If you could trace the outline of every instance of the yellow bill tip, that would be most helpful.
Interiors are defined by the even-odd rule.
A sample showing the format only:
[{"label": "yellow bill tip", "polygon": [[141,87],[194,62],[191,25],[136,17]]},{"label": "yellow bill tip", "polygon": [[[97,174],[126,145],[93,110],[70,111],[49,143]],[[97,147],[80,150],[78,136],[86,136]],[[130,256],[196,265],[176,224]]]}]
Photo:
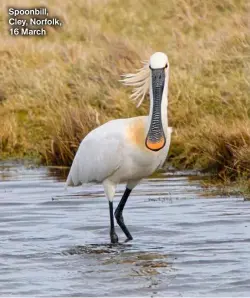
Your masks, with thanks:
[{"label": "yellow bill tip", "polygon": [[153,151],[157,151],[163,148],[165,144],[165,140],[163,136],[159,141],[153,142],[148,139],[146,140],[146,144],[147,148]]}]

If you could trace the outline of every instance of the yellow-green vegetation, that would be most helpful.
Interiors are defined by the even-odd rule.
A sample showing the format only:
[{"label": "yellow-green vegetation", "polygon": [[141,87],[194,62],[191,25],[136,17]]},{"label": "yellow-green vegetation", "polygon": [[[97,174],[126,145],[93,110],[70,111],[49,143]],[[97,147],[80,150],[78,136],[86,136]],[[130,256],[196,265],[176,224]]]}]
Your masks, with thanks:
[{"label": "yellow-green vegetation", "polygon": [[131,90],[119,84],[120,75],[141,67],[141,60],[147,59],[154,51],[162,51],[168,53],[170,64],[169,121],[174,128],[170,156],[174,166],[185,168],[196,168],[209,169],[217,173],[224,181],[239,179],[246,190],[250,190],[250,38],[249,22],[250,8],[247,0],[213,0],[207,1],[185,0],[144,0],[138,1],[126,0],[80,0],[64,1],[54,0],[34,1],[22,0],[22,7],[47,6],[51,15],[59,16],[64,23],[63,27],[48,28],[48,37],[13,37],[8,34],[6,6],[21,4],[18,0],[9,1],[5,0],[0,9],[0,153],[2,158],[9,157],[40,156],[43,162],[50,164],[69,165],[82,138],[93,128],[111,119],[146,114],[148,110],[148,99],[138,110],[129,98]]}]

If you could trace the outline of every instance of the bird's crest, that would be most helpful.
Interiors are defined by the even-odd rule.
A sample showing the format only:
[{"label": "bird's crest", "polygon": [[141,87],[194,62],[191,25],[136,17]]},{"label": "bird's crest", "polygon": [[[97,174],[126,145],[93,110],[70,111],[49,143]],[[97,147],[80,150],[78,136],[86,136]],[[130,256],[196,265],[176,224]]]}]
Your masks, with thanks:
[{"label": "bird's crest", "polygon": [[121,81],[124,85],[134,87],[134,88],[130,97],[133,100],[137,102],[137,107],[139,107],[143,101],[146,95],[149,90],[150,82],[150,75],[149,62],[147,61],[142,61],[143,65],[143,67],[142,68],[137,70],[137,72],[133,74],[129,73],[129,74],[122,75],[123,79],[119,81]]}]

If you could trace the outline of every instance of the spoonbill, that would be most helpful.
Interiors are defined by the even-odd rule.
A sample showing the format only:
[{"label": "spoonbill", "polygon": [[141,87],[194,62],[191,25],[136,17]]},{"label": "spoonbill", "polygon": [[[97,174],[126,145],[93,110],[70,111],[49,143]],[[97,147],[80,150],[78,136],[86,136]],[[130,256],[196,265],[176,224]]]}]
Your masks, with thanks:
[{"label": "spoonbill", "polygon": [[[121,81],[126,85],[134,87],[131,98],[137,101],[140,97],[137,107],[141,104],[148,91],[150,95],[150,108],[149,115],[123,119],[112,120],[98,127],[90,132],[82,141],[75,156],[66,182],[66,186],[77,186],[87,183],[102,183],[109,203],[110,227],[110,235],[111,243],[118,243],[118,237],[115,231],[114,220],[114,215],[118,224],[129,240],[133,239],[123,219],[123,210],[130,194],[133,189],[142,179],[151,175],[156,170],[162,166],[167,157],[169,149],[172,130],[168,125],[167,109],[168,103],[169,64],[167,55],[161,52],[156,52],[150,57],[149,61],[144,62],[144,66],[134,74],[127,74]],[[117,184],[126,182],[126,189],[114,213],[113,212],[113,200],[115,193]]]}]

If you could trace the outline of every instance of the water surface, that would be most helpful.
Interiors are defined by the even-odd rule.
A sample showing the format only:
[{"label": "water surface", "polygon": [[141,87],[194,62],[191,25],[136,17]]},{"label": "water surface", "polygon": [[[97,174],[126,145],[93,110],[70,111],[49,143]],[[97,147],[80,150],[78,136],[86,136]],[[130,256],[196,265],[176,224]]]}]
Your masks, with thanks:
[{"label": "water surface", "polygon": [[[182,173],[163,173],[154,178],[146,179],[134,189],[125,208],[124,217],[134,240],[126,243],[124,235],[118,227],[119,245],[109,245],[109,221],[108,204],[101,185],[93,185],[86,188],[70,188],[65,192],[62,172],[56,168],[45,168],[26,167],[20,164],[6,164],[0,164],[0,295],[47,296],[215,296],[250,296],[250,202],[239,198],[228,198],[205,195],[200,185],[200,177],[189,177]],[[125,185],[119,185],[115,200],[115,207],[122,194]]]}]

